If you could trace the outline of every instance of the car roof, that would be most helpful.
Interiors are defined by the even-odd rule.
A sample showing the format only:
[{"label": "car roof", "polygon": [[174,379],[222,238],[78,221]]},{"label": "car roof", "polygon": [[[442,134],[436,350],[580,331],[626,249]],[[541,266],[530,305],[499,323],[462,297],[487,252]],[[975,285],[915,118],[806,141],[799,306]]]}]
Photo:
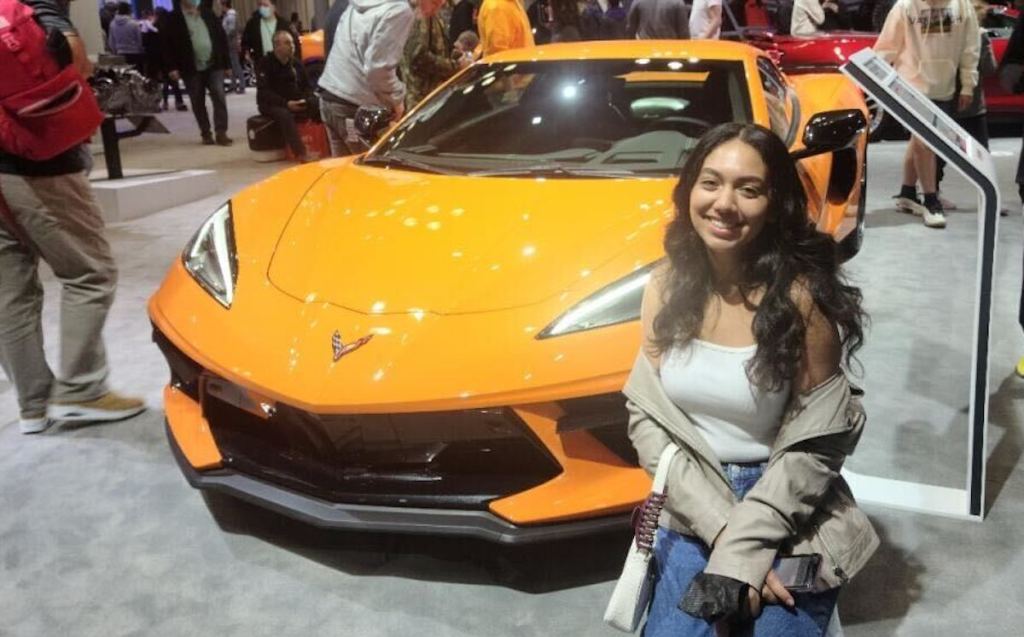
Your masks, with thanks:
[{"label": "car roof", "polygon": [[590,41],[550,44],[529,48],[506,51],[487,56],[481,61],[485,63],[497,63],[539,61],[611,59],[667,58],[672,59],[695,57],[693,58],[738,61],[752,60],[763,54],[759,49],[743,43],[715,40],[614,40],[610,41]]}]

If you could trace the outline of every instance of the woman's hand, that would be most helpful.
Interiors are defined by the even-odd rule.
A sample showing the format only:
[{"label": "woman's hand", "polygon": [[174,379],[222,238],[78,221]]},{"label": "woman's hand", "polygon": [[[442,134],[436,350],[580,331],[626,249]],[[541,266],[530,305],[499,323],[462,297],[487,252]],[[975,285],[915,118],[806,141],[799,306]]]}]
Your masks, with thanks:
[{"label": "woman's hand", "polygon": [[[796,604],[792,595],[785,587],[773,569],[768,574],[761,592],[761,597],[765,603],[784,605],[788,607],[792,607]],[[754,608],[753,596],[751,603],[752,616],[756,617],[759,613]],[[750,589],[751,596],[755,592]],[[758,600],[759,607],[761,600]]]}]

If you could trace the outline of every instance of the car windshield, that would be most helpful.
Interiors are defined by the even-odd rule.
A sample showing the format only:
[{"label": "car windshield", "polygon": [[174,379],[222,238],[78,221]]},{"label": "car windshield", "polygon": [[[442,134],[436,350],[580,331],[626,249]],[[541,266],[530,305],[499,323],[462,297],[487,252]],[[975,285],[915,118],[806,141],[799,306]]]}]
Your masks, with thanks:
[{"label": "car windshield", "polygon": [[675,174],[702,133],[723,122],[751,122],[750,102],[741,61],[712,61],[693,59],[567,60],[476,65],[419,107],[372,153],[363,160],[368,164],[389,165],[448,174],[509,176],[550,175],[556,177],[604,177]]}]

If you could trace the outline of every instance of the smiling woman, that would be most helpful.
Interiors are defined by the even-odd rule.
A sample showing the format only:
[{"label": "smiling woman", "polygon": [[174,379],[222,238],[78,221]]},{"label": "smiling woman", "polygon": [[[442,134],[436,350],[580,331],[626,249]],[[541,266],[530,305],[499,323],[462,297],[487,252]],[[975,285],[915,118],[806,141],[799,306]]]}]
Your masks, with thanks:
[{"label": "smiling woman", "polygon": [[[677,213],[665,232],[666,266],[653,274],[645,292],[642,315],[645,341],[625,391],[630,413],[629,433],[642,464],[650,471],[670,441],[682,448],[671,461],[665,524],[658,529],[654,551],[657,575],[645,636],[714,636],[714,623],[730,624],[745,635],[753,622],[759,635],[821,636],[831,618],[840,588],[872,551],[870,523],[851,505],[841,513],[835,503],[848,490],[837,472],[859,438],[858,407],[839,365],[844,351],[848,361],[862,342],[860,290],[845,284],[835,243],[806,219],[806,198],[794,161],[775,133],[755,124],[721,124],[702,137],[687,159],[673,196]],[[807,553],[830,562],[796,593],[786,589],[779,558]],[[818,527],[839,524],[847,533],[827,543]],[[852,565],[835,563],[836,554],[852,559]],[[813,404],[822,409],[804,411],[803,406]]]}]

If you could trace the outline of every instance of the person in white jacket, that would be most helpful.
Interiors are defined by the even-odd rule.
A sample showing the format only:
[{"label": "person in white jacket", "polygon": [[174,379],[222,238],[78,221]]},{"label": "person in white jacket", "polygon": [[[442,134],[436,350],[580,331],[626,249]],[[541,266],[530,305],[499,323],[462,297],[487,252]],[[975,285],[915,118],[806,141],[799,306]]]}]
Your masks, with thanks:
[{"label": "person in white jacket", "polygon": [[414,21],[414,12],[408,0],[352,0],[339,21],[332,46],[319,82],[321,102],[321,116],[327,130],[332,156],[354,154],[362,150],[359,143],[350,136],[351,121],[360,106],[381,106],[390,108],[396,121],[404,112],[405,86],[396,73]]},{"label": "person in white jacket", "polygon": [[[887,17],[874,49],[878,55],[893,65],[902,78],[923,93],[950,116],[970,106],[978,79],[977,69],[980,50],[979,24],[970,0],[897,0]],[[935,155],[919,138],[912,137],[905,154],[901,192],[895,197],[897,209],[922,216],[925,226],[933,228],[944,228],[947,222],[937,192]],[[920,180],[924,201],[918,199],[916,185]],[[959,94],[955,89],[959,78]]]},{"label": "person in white jacket", "polygon": [[792,13],[790,31],[791,35],[808,36],[817,34],[825,20],[825,10],[830,10],[838,13],[838,5],[831,0],[827,0],[823,3],[819,0],[795,0]]}]

